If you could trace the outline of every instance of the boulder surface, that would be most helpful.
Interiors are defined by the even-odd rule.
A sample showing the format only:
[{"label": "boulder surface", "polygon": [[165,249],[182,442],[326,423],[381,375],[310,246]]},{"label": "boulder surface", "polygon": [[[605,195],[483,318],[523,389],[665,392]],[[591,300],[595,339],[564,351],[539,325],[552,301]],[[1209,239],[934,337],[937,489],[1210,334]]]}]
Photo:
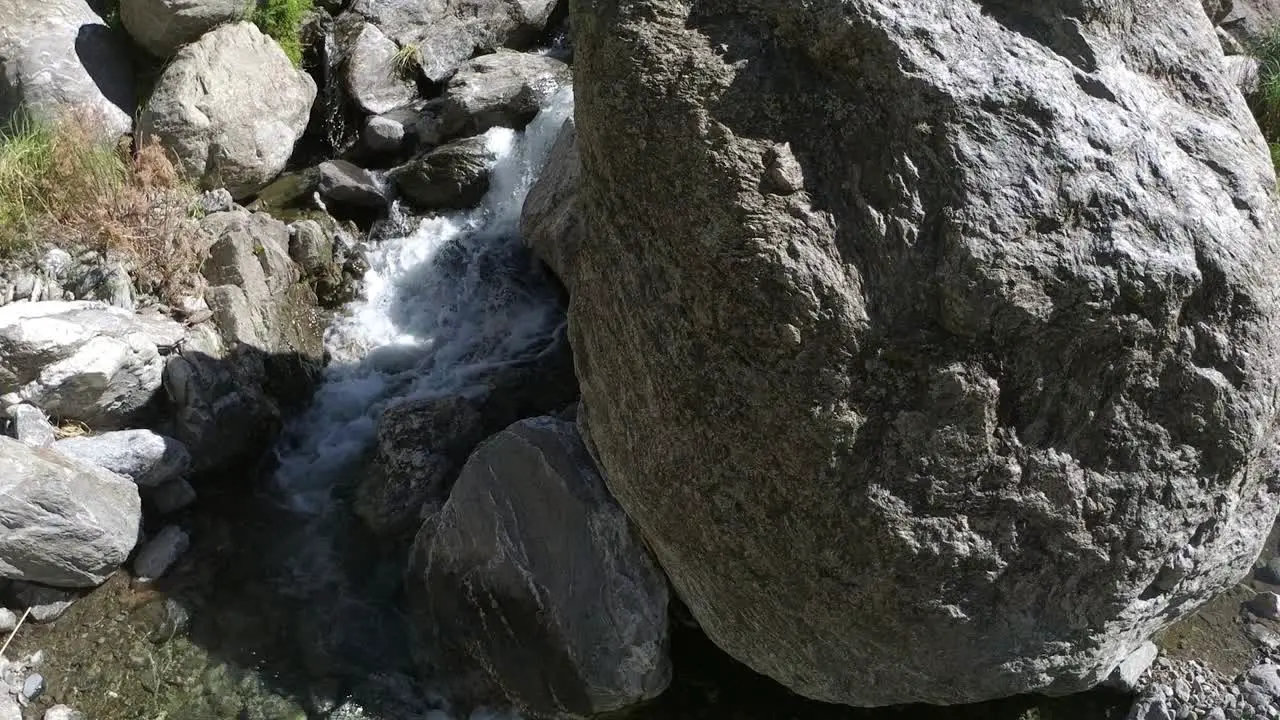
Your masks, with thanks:
[{"label": "boulder surface", "polygon": [[708,636],[737,659],[813,699],[865,706],[921,701],[946,705],[1033,691],[1061,695],[1094,686],[1157,631],[1237,581],[1250,567],[1276,514],[1274,433],[1280,372],[1280,254],[1272,206],[1276,183],[1265,142],[1223,69],[1222,52],[1199,0],[1062,3],[788,0],[693,5],[679,0],[578,0],[571,11],[585,234],[571,275],[571,337],[583,398],[579,421],[610,486]]}]

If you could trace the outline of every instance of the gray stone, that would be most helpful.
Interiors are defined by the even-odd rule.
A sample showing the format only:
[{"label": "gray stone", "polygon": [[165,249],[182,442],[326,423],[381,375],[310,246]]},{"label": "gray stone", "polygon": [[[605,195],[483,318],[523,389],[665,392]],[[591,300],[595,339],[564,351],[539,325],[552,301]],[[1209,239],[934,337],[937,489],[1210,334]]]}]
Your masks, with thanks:
[{"label": "gray stone", "polygon": [[[1251,695],[1260,697],[1269,702],[1268,706],[1280,705],[1280,665],[1268,663],[1256,666],[1247,671],[1241,683],[1242,692],[1247,696]],[[1255,705],[1260,704],[1255,701]]]},{"label": "gray stone", "polygon": [[391,117],[379,116],[373,116],[366,119],[361,136],[362,141],[369,150],[380,153],[390,153],[399,151],[404,146],[405,136],[405,128],[403,124]]},{"label": "gray stone", "polygon": [[545,167],[538,179],[529,192],[522,209],[521,232],[524,241],[567,287],[572,292],[571,282],[578,249],[582,242],[582,211],[579,198],[580,164],[574,122],[571,116],[565,123],[557,137]]},{"label": "gray stone", "polygon": [[215,29],[180,50],[161,75],[138,121],[141,139],[155,138],[177,157],[188,177],[199,180],[206,188],[224,187],[238,200],[266,186],[285,166],[308,122],[311,107],[318,91],[310,75],[294,67],[281,48],[251,23],[240,22]]},{"label": "gray stone", "polygon": [[143,487],[155,487],[182,477],[191,468],[192,460],[188,449],[179,441],[148,430],[122,430],[91,436],[74,437],[58,441],[53,446],[56,451],[76,460],[103,468],[128,478]]},{"label": "gray stone", "polygon": [[1125,720],[1174,720],[1175,714],[1170,710],[1164,691],[1169,689],[1160,685],[1143,693],[1135,702]]},{"label": "gray stone", "polygon": [[99,585],[126,559],[137,541],[141,510],[137,487],[127,479],[102,469],[73,461],[49,450],[32,448],[0,435],[0,578],[23,580],[61,587],[89,587]]},{"label": "gray stone", "polygon": [[1247,607],[1253,614],[1263,618],[1274,620],[1280,620],[1280,596],[1272,592],[1260,592],[1253,598],[1246,603]]},{"label": "gray stone", "polygon": [[423,210],[463,209],[478,204],[488,189],[490,173],[497,157],[485,137],[474,137],[453,142],[434,149],[423,156],[392,171],[390,178],[397,188],[411,204]]},{"label": "gray stone", "polygon": [[0,720],[23,720],[22,708],[15,697],[11,694],[7,693],[0,693]]},{"label": "gray stone", "polygon": [[198,39],[206,33],[222,25],[242,19],[246,11],[245,0],[119,0],[119,16],[126,30],[138,45],[159,58],[167,59],[182,46]]},{"label": "gray stone", "polygon": [[1229,5],[1229,10],[1218,19],[1218,23],[1247,48],[1265,39],[1280,22],[1280,0],[1233,0]]},{"label": "gray stone", "polygon": [[335,271],[334,248],[333,239],[320,223],[314,220],[308,219],[296,222],[290,228],[288,249],[290,258],[296,262],[304,274],[310,276],[328,275]]},{"label": "gray stone", "polygon": [[[472,671],[465,693],[480,698],[497,692],[535,716],[584,716],[618,710],[658,695],[670,682],[671,668],[667,652],[667,584],[646,549],[605,488],[572,424],[545,417],[521,421],[482,444],[468,461],[434,527],[419,534],[408,578],[410,610],[426,673]],[[437,668],[436,662],[460,666]]]},{"label": "gray stone", "polygon": [[8,633],[12,631],[17,627],[19,618],[14,612],[6,608],[0,607],[0,633]]},{"label": "gray stone", "polygon": [[140,316],[99,302],[76,301],[68,302],[14,303],[0,308],[0,395],[11,394],[19,402],[26,402],[54,417],[80,420],[95,429],[111,429],[129,421],[150,401],[159,387],[164,362],[157,343],[168,343],[174,331],[180,336],[182,327],[172,321]]},{"label": "gray stone", "polygon": [[43,676],[38,673],[33,673],[24,680],[21,691],[24,698],[29,701],[33,701],[43,694],[45,687],[45,682]]},{"label": "gray stone", "polygon": [[219,188],[203,192],[200,196],[198,202],[201,213],[205,215],[221,212],[230,211],[235,209],[235,202],[229,191],[224,188]]},{"label": "gray stone", "polygon": [[522,48],[533,44],[544,31],[557,0],[356,0],[349,10],[377,26],[400,46],[417,47],[422,71],[431,82],[442,82],[462,62],[482,51],[492,51],[500,47]]},{"label": "gray stone", "polygon": [[184,479],[177,479],[146,492],[145,496],[159,514],[167,515],[187,507],[196,501],[197,495],[193,486]]},{"label": "gray stone", "polygon": [[1116,667],[1107,678],[1106,684],[1123,692],[1132,692],[1139,687],[1139,680],[1150,667],[1159,654],[1159,648],[1152,642],[1148,641],[1124,658]]},{"label": "gray stone", "polygon": [[771,0],[710,10],[674,0],[638,0],[626,6],[583,0],[570,7],[585,236],[573,271],[569,327],[583,399],[578,421],[615,497],[632,518],[708,637],[732,656],[807,697],[846,704],[961,703],[1027,692],[1061,695],[1096,685],[1129,652],[1245,575],[1277,513],[1273,433],[1280,390],[1280,261],[1273,206],[1275,179],[1268,148],[1239,92],[1225,76],[1217,38],[1196,0],[1059,3],[860,2]]},{"label": "gray stone", "polygon": [[0,123],[17,113],[24,113],[46,122],[54,122],[72,115],[111,140],[130,131],[136,103],[132,69],[126,46],[84,0],[6,0],[0,3]]},{"label": "gray stone", "polygon": [[384,209],[388,203],[383,187],[371,172],[344,160],[331,160],[319,164],[320,177],[318,192],[327,203],[365,209]]},{"label": "gray stone", "polygon": [[1246,98],[1253,98],[1258,92],[1260,85],[1260,77],[1261,63],[1255,58],[1245,55],[1233,55],[1223,59],[1228,79],[1235,85]]},{"label": "gray stone", "polygon": [[569,82],[569,68],[564,62],[548,56],[504,51],[479,57],[462,65],[450,80],[442,99],[441,114],[441,133],[447,137],[476,135],[492,127],[522,128],[535,117],[550,95],[559,87]]},{"label": "gray stone", "polygon": [[56,436],[56,431],[43,412],[33,406],[25,404],[18,404],[10,407],[5,411],[8,418],[8,434],[23,443],[32,447],[47,447],[55,442]]},{"label": "gray stone", "polygon": [[67,705],[57,705],[46,710],[42,720],[87,720],[84,714]]},{"label": "gray stone", "polygon": [[39,623],[52,622],[62,616],[81,595],[73,591],[26,582],[14,582],[12,593],[19,606],[23,608],[29,620]]},{"label": "gray stone", "polygon": [[167,526],[154,537],[145,543],[135,559],[133,566],[135,577],[150,580],[162,577],[190,547],[190,537],[179,526]]},{"label": "gray stone", "polygon": [[356,32],[346,58],[345,79],[347,90],[351,97],[364,112],[377,115],[409,104],[417,97],[417,88],[413,78],[418,65],[405,66],[399,63],[397,45],[372,24],[366,23]]}]

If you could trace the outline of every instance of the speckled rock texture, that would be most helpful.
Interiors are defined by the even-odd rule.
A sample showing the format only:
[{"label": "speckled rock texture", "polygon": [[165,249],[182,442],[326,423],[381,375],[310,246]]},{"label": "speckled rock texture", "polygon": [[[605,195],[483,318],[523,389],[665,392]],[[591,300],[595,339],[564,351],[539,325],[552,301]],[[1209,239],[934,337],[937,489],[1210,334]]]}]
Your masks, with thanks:
[{"label": "speckled rock texture", "polygon": [[921,701],[946,705],[1032,691],[1061,695],[1093,686],[1157,631],[1242,577],[1276,515],[1275,422],[1280,376],[1280,256],[1272,207],[1275,179],[1265,144],[1240,94],[1225,76],[1221,49],[1200,2],[930,0],[574,0],[571,10],[584,235],[572,269],[571,336],[583,397],[579,421],[611,488],[709,637],[739,660],[811,698],[862,706]]}]

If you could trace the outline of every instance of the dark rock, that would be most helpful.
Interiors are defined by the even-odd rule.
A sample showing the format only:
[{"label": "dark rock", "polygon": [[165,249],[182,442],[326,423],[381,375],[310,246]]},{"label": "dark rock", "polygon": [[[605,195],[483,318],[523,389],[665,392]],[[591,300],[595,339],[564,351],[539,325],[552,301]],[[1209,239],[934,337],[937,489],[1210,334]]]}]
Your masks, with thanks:
[{"label": "dark rock", "polygon": [[319,168],[320,176],[318,190],[324,200],[337,205],[343,205],[361,209],[385,209],[387,201],[383,188],[376,178],[368,171],[344,160],[332,160],[320,164]]},{"label": "dark rock", "polygon": [[1267,147],[1241,95],[1224,75],[1221,50],[1199,2],[953,3],[763,2],[711,10],[672,0],[581,1],[573,5],[574,78],[585,236],[571,278],[570,329],[583,398],[579,422],[610,486],[709,637],[735,658],[810,698],[866,706],[914,702],[953,704],[1021,693],[1068,694],[1093,686],[1150,636],[1236,583],[1248,571],[1277,512],[1274,433],[1280,382],[1280,244],[1275,243],[1274,175]]},{"label": "dark rock", "polygon": [[574,123],[571,117],[565,123],[557,137],[546,165],[537,181],[530,190],[523,206],[521,221],[521,233],[525,242],[534,252],[572,292],[572,287],[567,283],[573,276],[577,253],[582,240],[582,211],[579,199],[580,164]]},{"label": "dark rock", "polygon": [[438,681],[440,670],[453,677],[470,674],[464,696],[479,703],[502,696],[536,717],[583,717],[622,709],[660,694],[669,683],[667,585],[643,544],[607,492],[572,424],[545,417],[522,421],[486,441],[469,460],[431,532],[416,541],[408,580],[409,602],[425,674]]},{"label": "dark rock", "polygon": [[209,31],[242,18],[245,12],[244,0],[200,0],[196,3],[189,0],[119,0],[118,9],[121,22],[135,42],[154,56],[167,60],[182,46],[196,40]]},{"label": "dark rock", "polygon": [[320,169],[316,167],[295,172],[285,173],[261,190],[252,206],[253,209],[273,210],[311,205],[313,194],[319,191],[320,177]]},{"label": "dark rock", "polygon": [[392,171],[391,180],[408,201],[421,210],[463,209],[478,204],[488,189],[489,175],[496,158],[483,136],[453,142],[435,149],[423,156]]}]

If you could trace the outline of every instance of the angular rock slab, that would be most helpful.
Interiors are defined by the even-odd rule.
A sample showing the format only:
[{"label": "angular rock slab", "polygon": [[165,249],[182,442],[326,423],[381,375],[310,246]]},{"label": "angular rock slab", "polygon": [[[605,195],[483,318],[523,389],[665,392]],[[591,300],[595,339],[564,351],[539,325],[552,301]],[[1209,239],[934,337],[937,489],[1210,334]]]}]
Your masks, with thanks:
[{"label": "angular rock slab", "polygon": [[579,420],[612,489],[709,637],[737,659],[809,697],[846,704],[961,703],[1025,692],[1068,693],[1093,686],[1156,631],[1244,576],[1277,512],[1273,438],[1280,367],[1280,255],[1272,206],[1275,178],[1266,146],[1239,92],[1224,75],[1221,50],[1199,1],[1050,3],[900,0],[722,3],[699,14],[677,0],[581,0],[571,11],[585,232],[571,279],[571,338],[584,399]]},{"label": "angular rock slab", "polygon": [[53,446],[54,450],[75,460],[97,466],[128,478],[143,487],[156,487],[182,477],[191,468],[192,458],[186,446],[179,441],[148,430],[137,429],[109,432],[94,436],[73,437],[58,441]]},{"label": "angular rock slab", "polygon": [[133,74],[127,47],[84,0],[4,0],[0,5],[0,123],[19,111],[44,122],[55,122],[73,113],[110,141],[131,130],[136,102]]},{"label": "angular rock slab", "polygon": [[137,542],[142,510],[137,487],[129,480],[102,469],[73,461],[51,450],[32,448],[0,435],[0,578],[21,580],[65,588],[93,587],[102,583],[124,562]]},{"label": "angular rock slab", "polygon": [[479,686],[500,691],[515,704],[538,716],[585,716],[616,710],[658,695],[670,682],[671,669],[667,652],[667,585],[638,536],[610,497],[573,424],[545,416],[519,422],[483,443],[467,462],[437,522],[424,528],[415,544],[408,580],[411,610],[424,672],[431,673],[437,662],[480,673]]},{"label": "angular rock slab", "polygon": [[119,428],[149,402],[160,387],[164,361],[159,350],[171,348],[183,334],[180,324],[166,318],[142,316],[95,301],[53,301],[36,303],[15,303],[0,308],[0,394],[38,407],[50,416],[80,420],[94,429]]},{"label": "angular rock slab", "polygon": [[139,119],[139,132],[142,139],[155,138],[178,158],[186,174],[208,188],[225,187],[238,200],[264,187],[284,169],[296,143],[305,129],[318,87],[308,74],[296,68],[274,40],[260,32],[252,23],[243,22],[222,26],[181,49],[162,74]]}]

